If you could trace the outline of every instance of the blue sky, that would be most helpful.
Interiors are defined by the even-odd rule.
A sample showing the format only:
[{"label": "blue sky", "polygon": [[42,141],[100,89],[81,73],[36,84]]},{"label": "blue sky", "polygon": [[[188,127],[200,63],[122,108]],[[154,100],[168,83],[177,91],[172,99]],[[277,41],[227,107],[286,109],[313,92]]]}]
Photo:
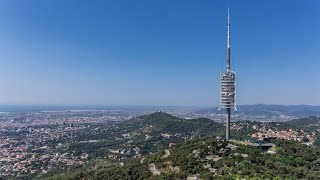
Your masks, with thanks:
[{"label": "blue sky", "polygon": [[[227,3],[223,0],[134,0],[85,1],[81,0],[31,0],[27,1],[11,0],[1,0],[0,8],[0,104],[99,104],[213,106],[219,104],[219,73],[225,70],[226,34],[226,21]],[[231,1],[231,23],[232,69],[237,72],[238,104],[320,104],[320,58],[320,1],[316,0],[245,0],[247,1]]]}]

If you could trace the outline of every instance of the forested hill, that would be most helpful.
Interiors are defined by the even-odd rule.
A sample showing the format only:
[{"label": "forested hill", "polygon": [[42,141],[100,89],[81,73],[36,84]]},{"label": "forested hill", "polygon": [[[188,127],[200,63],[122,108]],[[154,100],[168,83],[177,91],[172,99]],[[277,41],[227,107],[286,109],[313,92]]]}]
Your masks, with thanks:
[{"label": "forested hill", "polygon": [[52,179],[56,180],[79,179],[87,178],[88,180],[99,179],[184,179],[195,176],[202,179],[249,179],[254,178],[259,179],[282,179],[286,177],[290,179],[315,179],[320,176],[320,152],[318,148],[306,146],[298,142],[283,140],[269,139],[273,144],[269,152],[262,151],[259,147],[247,141],[254,134],[270,134],[277,135],[279,131],[288,131],[285,135],[289,133],[288,129],[294,129],[297,133],[301,133],[300,129],[295,130],[298,125],[305,127],[317,123],[318,118],[309,118],[296,120],[286,123],[267,123],[246,121],[231,123],[231,135],[236,141],[232,141],[230,146],[224,140],[224,124],[215,122],[209,119],[202,118],[198,119],[182,119],[163,112],[157,112],[147,115],[141,116],[105,127],[100,124],[95,126],[91,125],[88,130],[76,135],[77,140],[69,144],[69,148],[63,151],[72,154],[88,154],[88,160],[82,167],[74,167],[74,172],[67,167],[66,169],[59,169],[55,172],[51,172],[43,176],[39,176],[39,179]]},{"label": "forested hill", "polygon": [[205,180],[222,179],[310,179],[317,179],[320,175],[320,166],[319,162],[320,154],[320,150],[295,142],[282,140],[274,140],[272,149],[267,152],[263,152],[257,147],[249,145],[244,145],[234,142],[231,149],[229,143],[213,138],[201,139],[193,140],[182,143],[170,148],[145,157],[142,159],[134,159],[121,165],[108,166],[99,170],[87,169],[77,173],[70,173],[49,178],[51,180],[69,180],[86,179],[90,180],[99,179],[147,179],[152,180],[175,179],[201,179]]},{"label": "forested hill", "polygon": [[178,118],[166,113],[162,112],[157,112],[151,114],[137,117],[127,121],[124,121],[121,125],[125,126],[130,127],[135,130],[144,129],[144,132],[148,132],[152,134],[163,133],[167,133],[171,135],[178,134],[197,136],[219,135],[223,134],[223,124],[215,122],[212,120],[204,118],[194,119],[184,119]]},{"label": "forested hill", "polygon": [[315,126],[320,126],[320,118],[315,116],[311,116],[309,117],[297,119],[294,119],[290,121],[287,121],[286,123],[296,127],[297,128],[304,129],[308,127]]}]

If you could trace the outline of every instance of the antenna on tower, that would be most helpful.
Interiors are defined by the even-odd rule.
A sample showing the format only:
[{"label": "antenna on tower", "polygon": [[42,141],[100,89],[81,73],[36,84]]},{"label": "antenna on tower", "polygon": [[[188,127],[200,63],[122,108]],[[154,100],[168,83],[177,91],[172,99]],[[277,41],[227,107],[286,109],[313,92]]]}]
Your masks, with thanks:
[{"label": "antenna on tower", "polygon": [[227,33],[227,62],[226,66],[227,68],[227,72],[231,71],[230,70],[231,65],[230,62],[230,9],[228,4],[228,18]]}]

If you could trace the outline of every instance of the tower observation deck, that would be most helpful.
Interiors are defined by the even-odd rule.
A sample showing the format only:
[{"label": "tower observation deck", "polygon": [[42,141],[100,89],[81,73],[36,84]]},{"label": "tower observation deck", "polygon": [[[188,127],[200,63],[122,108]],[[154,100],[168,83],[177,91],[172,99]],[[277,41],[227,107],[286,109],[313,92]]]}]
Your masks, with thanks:
[{"label": "tower observation deck", "polygon": [[228,7],[228,11],[227,40],[227,60],[226,67],[227,71],[225,73],[221,73],[220,78],[221,87],[220,92],[220,109],[226,109],[227,111],[226,131],[226,135],[225,139],[228,140],[230,139],[230,127],[231,113],[231,109],[235,109],[236,111],[236,73],[231,71],[230,69],[231,65],[230,60],[230,53],[231,49],[230,44],[230,12]]}]

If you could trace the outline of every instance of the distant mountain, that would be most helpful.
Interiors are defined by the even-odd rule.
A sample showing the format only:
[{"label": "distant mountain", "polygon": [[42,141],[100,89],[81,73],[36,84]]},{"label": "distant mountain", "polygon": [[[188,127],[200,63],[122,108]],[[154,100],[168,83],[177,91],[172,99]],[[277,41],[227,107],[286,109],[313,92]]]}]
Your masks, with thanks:
[{"label": "distant mountain", "polygon": [[[316,116],[320,116],[320,106],[300,105],[274,105],[258,104],[255,104],[251,105],[237,105],[238,113],[255,116],[259,116],[263,115],[268,117],[276,115],[282,115],[280,114],[298,117]],[[214,108],[213,112],[214,111],[215,111],[219,108]],[[201,110],[198,111],[201,112]],[[206,111],[208,110],[203,110]]]},{"label": "distant mountain", "polygon": [[284,105],[271,105],[257,104],[255,105],[242,105],[238,106],[238,110],[241,112],[243,112],[255,114],[261,114],[273,112],[279,112],[286,113],[291,115],[302,116],[302,117],[309,116],[313,116],[320,115],[320,106],[299,105],[292,105],[288,106]]}]

